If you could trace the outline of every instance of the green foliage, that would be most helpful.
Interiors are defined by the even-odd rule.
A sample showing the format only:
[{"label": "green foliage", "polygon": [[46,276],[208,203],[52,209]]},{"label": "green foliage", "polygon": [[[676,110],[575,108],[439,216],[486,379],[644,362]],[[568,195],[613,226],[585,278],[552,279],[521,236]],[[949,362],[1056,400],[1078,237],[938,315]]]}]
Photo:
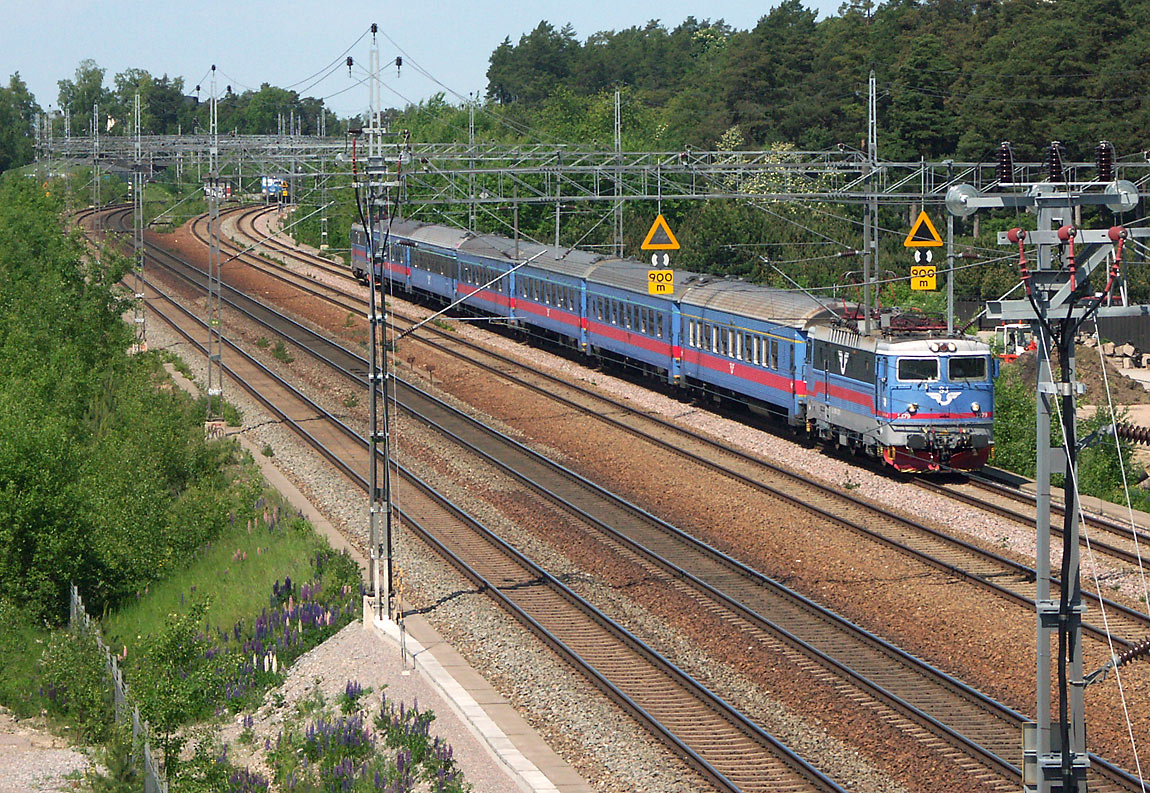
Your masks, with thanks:
[{"label": "green foliage", "polygon": [[143,637],[139,652],[131,655],[134,661],[129,670],[133,695],[155,732],[159,747],[166,758],[177,758],[187,738],[176,733],[179,727],[191,721],[211,714],[211,703],[219,682],[228,671],[223,664],[208,660],[204,654],[211,644],[201,630],[208,604],[204,598],[188,604],[183,611],[169,614],[163,629]]},{"label": "green foliage", "polygon": [[272,356],[278,360],[286,364],[291,364],[294,360],[294,358],[287,349],[286,346],[282,340],[277,340],[272,350]]},{"label": "green foliage", "polygon": [[[471,789],[452,757],[451,747],[429,732],[435,717],[433,713],[393,703],[384,697],[372,732],[366,728],[363,713],[355,709],[335,715],[321,700],[299,714],[308,720],[302,725],[289,721],[266,755],[267,765],[273,770],[275,782],[282,788],[305,793],[316,793],[320,791],[433,790],[439,793],[462,793]],[[359,689],[356,683],[348,682],[347,690]],[[355,700],[368,692],[360,691]]]},{"label": "green foliage", "polygon": [[50,632],[43,627],[32,622],[27,615],[10,602],[0,599],[0,704],[11,710],[21,719],[39,714],[46,706],[41,688],[39,660],[50,637]]},{"label": "green foliage", "polygon": [[40,660],[40,668],[42,692],[50,713],[65,719],[76,728],[77,738],[83,742],[100,742],[109,736],[113,721],[110,682],[105,670],[105,661],[93,635],[81,632],[59,631],[52,635]]},{"label": "green foliage", "polygon": [[220,509],[235,451],[230,443],[204,441],[202,411],[181,391],[171,385],[156,353],[129,356],[130,330],[122,320],[123,300],[114,287],[126,268],[125,261],[112,255],[89,257],[78,239],[61,233],[57,204],[28,179],[0,179],[0,597],[26,610],[32,619],[60,622],[66,614],[66,582],[76,581],[96,614],[178,566],[180,553],[219,529],[219,520],[208,515]]},{"label": "green foliage", "polygon": [[[1035,475],[1036,421],[1036,406],[1033,382],[1025,376],[1021,365],[1004,365],[995,384],[994,465],[1030,478]],[[1128,479],[1136,468],[1132,446],[1126,442],[1116,445],[1111,435],[1082,449],[1078,457],[1078,491],[1083,494],[1119,503],[1125,502],[1122,472],[1124,466]],[[1112,418],[1109,410],[1103,407],[1077,425],[1076,431],[1079,441],[1115,420],[1122,422],[1126,411],[1121,410]],[[1051,446],[1057,447],[1063,444],[1060,417],[1055,413],[1051,423]],[[1129,491],[1135,508],[1150,507],[1150,494],[1135,488]],[[1052,478],[1054,486],[1065,486],[1064,478],[1057,476]]]},{"label": "green foliage", "polygon": [[7,87],[0,87],[0,173],[27,164],[34,159],[33,141],[33,120],[40,109],[17,71],[11,76]]},{"label": "green foliage", "polygon": [[100,766],[91,768],[85,778],[93,793],[133,793],[143,787],[141,771],[142,763],[142,751],[133,739],[130,727],[114,725],[100,754]]},{"label": "green foliage", "polygon": [[1033,384],[1025,380],[1021,366],[1003,365],[1000,375],[995,382],[994,439],[995,443],[993,464],[1024,476],[1033,477],[1035,472],[1036,424],[1036,411]]}]

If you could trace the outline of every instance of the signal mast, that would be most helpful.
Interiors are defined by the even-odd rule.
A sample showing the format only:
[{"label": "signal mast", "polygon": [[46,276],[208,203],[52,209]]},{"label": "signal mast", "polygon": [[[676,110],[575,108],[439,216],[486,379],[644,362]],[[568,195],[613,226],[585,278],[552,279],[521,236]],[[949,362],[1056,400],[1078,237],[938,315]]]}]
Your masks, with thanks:
[{"label": "signal mast", "polygon": [[[1090,318],[1150,316],[1150,306],[1129,306],[1122,268],[1124,244],[1131,238],[1150,236],[1150,228],[1129,229],[1119,224],[1099,229],[1081,229],[1073,223],[1083,207],[1105,207],[1117,214],[1133,210],[1141,197],[1135,183],[1115,177],[1113,147],[1105,140],[1096,147],[1097,179],[1084,182],[1069,181],[1061,142],[1053,141],[1046,151],[1047,181],[1015,183],[1013,153],[1009,142],[1002,142],[998,154],[995,191],[981,192],[967,183],[949,188],[945,204],[952,215],[964,218],[983,208],[1027,209],[1038,217],[1036,231],[1015,228],[998,234],[998,244],[1016,247],[1023,297],[987,302],[987,317],[1005,322],[1029,324],[1038,343],[1036,484],[1037,490],[1036,615],[1037,619],[1036,722],[1023,726],[1023,790],[1027,793],[1086,793],[1089,758],[1086,746],[1084,691],[1092,676],[1084,676],[1081,640],[1083,607],[1079,563],[1079,506],[1076,493],[1079,443],[1076,433],[1075,397],[1085,390],[1075,379],[1075,335]],[[1065,514],[1059,579],[1051,578],[1051,474],[1065,474]],[[1052,415],[1062,424],[1064,446],[1052,448],[1049,441]],[[1057,720],[1052,716],[1052,677],[1057,679]],[[1057,349],[1060,377],[1054,378],[1050,350]],[[1057,640],[1057,658],[1051,659],[1051,640]],[[1057,598],[1051,594],[1055,582],[1061,587]],[[1033,263],[1027,257],[1028,246],[1034,251]]]}]

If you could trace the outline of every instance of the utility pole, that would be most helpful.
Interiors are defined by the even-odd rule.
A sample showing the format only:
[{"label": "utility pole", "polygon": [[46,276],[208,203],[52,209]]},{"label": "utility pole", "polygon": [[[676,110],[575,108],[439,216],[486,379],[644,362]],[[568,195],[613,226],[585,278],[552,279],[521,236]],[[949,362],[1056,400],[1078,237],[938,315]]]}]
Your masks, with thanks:
[{"label": "utility pole", "polygon": [[[985,208],[1029,209],[1037,215],[1037,231],[1013,230],[998,233],[998,243],[1017,248],[1024,298],[988,302],[987,317],[1004,322],[1029,322],[1038,342],[1036,445],[1037,550],[1036,615],[1037,631],[1036,722],[1023,726],[1024,792],[1031,793],[1085,793],[1089,758],[1086,747],[1083,662],[1081,640],[1082,605],[1079,563],[1079,506],[1077,496],[1077,440],[1075,398],[1084,389],[1075,380],[1075,335],[1080,326],[1091,317],[1150,316],[1150,306],[1106,306],[1106,297],[1122,287],[1122,248],[1129,238],[1150,237],[1150,229],[1127,229],[1118,224],[1107,229],[1078,229],[1073,223],[1073,211],[1082,206],[1105,206],[1117,213],[1134,209],[1140,196],[1133,182],[1114,179],[1112,161],[1099,159],[1098,180],[1072,182],[1065,176],[1060,144],[1054,141],[1047,153],[1048,181],[1016,183],[1008,142],[1001,145],[997,171],[999,192],[984,194],[971,185],[951,186],[945,200],[950,213],[963,218]],[[1065,503],[1059,597],[1052,597],[1050,506],[1051,474],[1065,474]],[[1056,417],[1063,429],[1064,446],[1050,447],[1051,416]],[[1058,350],[1060,378],[1053,377],[1051,348]],[[1051,716],[1053,676],[1057,683],[1057,719]],[[1034,271],[1029,269],[1027,245],[1035,252]],[[1056,642],[1057,655],[1051,658],[1051,642]]]},{"label": "utility pole", "polygon": [[96,210],[94,218],[94,231],[98,239],[102,224],[102,219],[99,213],[101,205],[101,183],[99,165],[99,104],[94,102],[92,114],[92,164],[93,204]]},{"label": "utility pole", "polygon": [[[955,278],[954,259],[954,214],[948,211],[947,219],[947,336],[954,336],[954,282]],[[948,162],[947,171],[947,184],[953,183],[953,162]]]},{"label": "utility pole", "polygon": [[[366,237],[371,263],[369,267],[370,306],[368,315],[370,332],[369,359],[369,489],[370,553],[375,614],[380,618],[393,616],[394,592],[392,526],[392,507],[390,438],[388,346],[386,335],[387,312],[383,283],[383,269],[386,265],[386,233],[382,226],[385,221],[390,226],[389,199],[393,188],[398,190],[398,182],[389,181],[383,150],[383,135],[381,105],[380,62],[377,37],[378,27],[374,22],[371,27],[372,39],[369,61],[371,102],[369,111],[367,183],[368,189],[368,227]],[[378,468],[381,442],[384,467],[383,486],[379,486]],[[382,412],[382,429],[379,423]]]},{"label": "utility pole", "polygon": [[135,158],[133,167],[134,251],[135,256],[134,277],[134,307],[135,349],[139,352],[147,351],[146,334],[146,318],[144,284],[144,186],[141,138],[141,119],[140,96],[136,93],[134,99],[134,116]]},{"label": "utility pole", "polygon": [[868,121],[866,163],[865,171],[867,175],[867,194],[864,215],[864,334],[869,334],[872,328],[871,312],[872,308],[872,273],[879,273],[878,248],[878,196],[874,181],[878,163],[877,148],[877,105],[875,72],[871,68],[868,81]]},{"label": "utility pole", "polygon": [[222,328],[222,284],[220,238],[220,210],[219,206],[220,190],[218,124],[218,108],[216,80],[216,67],[213,63],[211,71],[209,174],[205,189],[208,198],[209,210],[208,320],[207,371],[208,411],[206,427],[209,434],[222,433],[224,425],[222,417],[223,405]]},{"label": "utility pole", "polygon": [[472,95],[469,102],[469,154],[470,172],[468,176],[469,180],[469,204],[468,228],[473,234],[476,229],[477,216],[474,162],[475,143],[474,136],[474,123],[475,99]]},{"label": "utility pole", "polygon": [[622,159],[621,124],[621,91],[616,88],[614,98],[614,144],[616,160],[615,177],[614,238],[615,256],[623,258],[623,214],[621,184],[622,177],[620,168]]}]

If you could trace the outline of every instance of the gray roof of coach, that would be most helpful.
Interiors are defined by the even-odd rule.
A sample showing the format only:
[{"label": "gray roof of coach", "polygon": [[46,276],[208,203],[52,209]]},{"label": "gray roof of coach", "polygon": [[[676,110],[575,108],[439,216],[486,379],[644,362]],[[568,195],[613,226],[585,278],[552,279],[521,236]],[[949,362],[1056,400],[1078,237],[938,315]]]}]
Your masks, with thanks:
[{"label": "gray roof of coach", "polygon": [[837,314],[807,294],[797,291],[780,290],[738,280],[702,275],[689,283],[681,282],[676,277],[676,290],[682,305],[726,312],[800,329],[805,329],[818,320],[828,320]]},{"label": "gray roof of coach", "polygon": [[[631,259],[623,259],[614,258],[601,261],[598,265],[587,277],[589,283],[623,289],[648,295],[648,272],[651,268],[641,262]],[[684,278],[693,274],[682,270],[674,270],[674,274],[676,285]]]},{"label": "gray roof of coach", "polygon": [[[836,315],[804,292],[778,290],[742,281],[675,269],[676,294],[682,304],[732,313],[801,329]],[[519,260],[524,261],[542,252],[531,264],[560,274],[587,279],[589,283],[619,288],[642,294],[648,294],[648,265],[637,260],[612,258],[583,250],[548,246],[521,240],[519,244]],[[511,261],[515,254],[515,241],[496,235],[474,235],[461,229],[409,220],[395,220],[391,228],[394,234],[450,249],[458,249],[499,260]]]},{"label": "gray roof of coach", "polygon": [[[545,246],[533,242],[520,240],[517,260],[524,262],[539,254],[531,263],[530,267],[537,266],[555,273],[579,278],[585,277],[604,258],[601,254],[569,248]],[[491,235],[483,238],[499,251],[500,256],[510,262],[515,259],[515,244],[513,240]]]},{"label": "gray roof of coach", "polygon": [[[515,261],[516,249],[515,241],[498,235],[482,234],[477,235],[461,229],[409,220],[393,221],[392,230],[395,235],[508,263]],[[518,247],[519,261],[526,261],[537,254],[542,253],[533,263],[557,273],[581,278],[586,276],[604,257],[600,254],[574,249],[545,246],[529,241],[521,240]]]}]

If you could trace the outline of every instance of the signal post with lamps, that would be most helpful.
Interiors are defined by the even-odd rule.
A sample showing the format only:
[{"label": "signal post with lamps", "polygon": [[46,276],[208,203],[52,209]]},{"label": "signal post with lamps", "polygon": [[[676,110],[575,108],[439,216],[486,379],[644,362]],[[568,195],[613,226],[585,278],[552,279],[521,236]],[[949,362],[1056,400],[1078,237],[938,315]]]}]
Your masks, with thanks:
[{"label": "signal post with lamps", "polygon": [[[1028,793],[1086,793],[1089,762],[1086,739],[1084,693],[1091,676],[1084,675],[1081,642],[1082,604],[1079,562],[1079,506],[1076,492],[1078,441],[1075,430],[1075,398],[1084,388],[1075,381],[1074,338],[1081,324],[1095,317],[1150,316],[1150,306],[1128,306],[1122,270],[1123,247],[1128,238],[1150,237],[1150,229],[1128,229],[1119,224],[1103,229],[1079,229],[1072,222],[1081,206],[1107,207],[1116,214],[1134,210],[1141,196],[1133,182],[1114,179],[1112,146],[1103,140],[1096,152],[1097,180],[1071,183],[1064,176],[1061,143],[1053,142],[1047,152],[1048,180],[1040,182],[1013,182],[1013,156],[1009,143],[1001,144],[997,165],[998,190],[984,193],[969,185],[955,185],[949,189],[945,203],[952,216],[966,217],[981,209],[1006,208],[1031,210],[1037,217],[1037,230],[1016,228],[998,235],[998,243],[1017,248],[1022,297],[987,302],[987,317],[1004,323],[1028,323],[1038,343],[1036,492],[1037,500],[1037,607],[1036,722],[1025,726],[1023,736],[1023,790]],[[1058,472],[1066,476],[1060,595],[1052,598],[1050,510],[1050,477]],[[1050,430],[1052,415],[1063,425],[1065,446],[1050,448]],[[1050,349],[1057,348],[1061,377],[1054,379]],[[1057,719],[1052,716],[1052,677],[1057,683]],[[1057,641],[1057,658],[1051,658],[1051,640]],[[1027,248],[1034,250],[1034,262],[1028,259]]]}]

